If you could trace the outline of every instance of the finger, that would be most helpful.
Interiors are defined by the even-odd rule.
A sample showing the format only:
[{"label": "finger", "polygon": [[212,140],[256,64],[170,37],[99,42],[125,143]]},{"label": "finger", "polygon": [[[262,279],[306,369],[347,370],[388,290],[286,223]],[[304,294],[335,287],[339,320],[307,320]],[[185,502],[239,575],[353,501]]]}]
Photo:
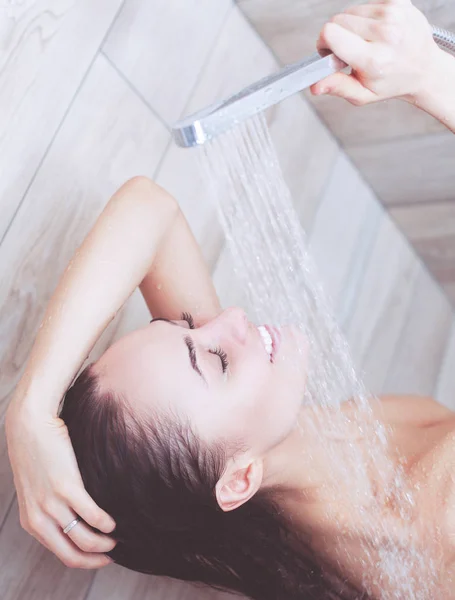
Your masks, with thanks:
[{"label": "finger", "polygon": [[[361,17],[370,18],[378,20],[382,20],[388,17],[391,12],[386,8],[384,4],[378,4],[374,4],[353,6],[348,8],[344,10],[344,13]],[[374,1],[378,3],[378,0]]]},{"label": "finger", "polygon": [[377,96],[372,92],[361,84],[353,75],[349,75],[344,73],[339,72],[331,75],[311,86],[311,92],[315,95],[327,94],[345,99],[353,104],[358,106],[372,103],[378,101]]},{"label": "finger", "polygon": [[98,506],[84,488],[78,486],[73,489],[69,495],[65,499],[73,510],[77,514],[87,523],[93,527],[105,533],[110,533],[115,529],[116,525],[114,519]]},{"label": "finger", "polygon": [[335,23],[347,30],[359,36],[366,41],[382,41],[384,37],[377,20],[348,14],[341,13],[332,17],[330,22]]},{"label": "finger", "polygon": [[[84,521],[79,521],[66,535],[81,550],[85,552],[95,552],[102,553],[111,551],[116,546],[116,541],[106,535],[94,532]],[[55,510],[52,516],[60,526],[62,530],[73,521],[76,517],[66,506],[62,506],[60,510]]]},{"label": "finger", "polygon": [[407,12],[406,8],[399,4],[384,3],[380,3],[380,0],[375,0],[376,3],[368,5],[362,5],[350,7],[344,10],[343,13],[378,20],[386,24],[402,25],[406,17]]},{"label": "finger", "polygon": [[365,70],[371,60],[371,54],[370,43],[366,41],[350,31],[346,30],[338,24],[329,22],[324,25],[317,43],[318,52],[328,48],[338,57],[353,68],[357,70]]},{"label": "finger", "polygon": [[85,552],[96,553],[103,553],[110,552],[116,545],[116,540],[104,534],[97,534],[82,521],[81,521],[66,534],[79,549]]},{"label": "finger", "polygon": [[44,516],[40,523],[39,533],[31,533],[39,542],[60,559],[63,564],[71,568],[92,569],[98,569],[104,567],[113,562],[110,558],[103,554],[99,553],[92,553],[84,552],[77,548],[69,538],[64,534],[59,526],[48,517]]}]

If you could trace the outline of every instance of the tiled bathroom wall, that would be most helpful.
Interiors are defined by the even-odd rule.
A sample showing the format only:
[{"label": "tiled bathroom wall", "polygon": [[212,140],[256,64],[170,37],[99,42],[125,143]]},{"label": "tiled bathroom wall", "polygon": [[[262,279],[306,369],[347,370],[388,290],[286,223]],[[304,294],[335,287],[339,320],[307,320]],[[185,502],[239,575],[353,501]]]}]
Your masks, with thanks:
[{"label": "tiled bathroom wall", "polygon": [[[444,125],[421,110],[397,99],[357,108],[346,101],[328,96],[313,97],[307,90],[303,96],[313,105],[319,116],[327,125],[410,242],[436,280],[440,283],[451,302],[455,305],[455,136]],[[365,0],[244,0],[238,0],[238,4],[258,33],[275,54],[281,64],[289,64],[315,52],[317,39],[324,24],[334,15],[353,5],[366,4]],[[455,7],[452,0],[414,0],[413,4],[424,13],[432,25],[455,32]]]}]

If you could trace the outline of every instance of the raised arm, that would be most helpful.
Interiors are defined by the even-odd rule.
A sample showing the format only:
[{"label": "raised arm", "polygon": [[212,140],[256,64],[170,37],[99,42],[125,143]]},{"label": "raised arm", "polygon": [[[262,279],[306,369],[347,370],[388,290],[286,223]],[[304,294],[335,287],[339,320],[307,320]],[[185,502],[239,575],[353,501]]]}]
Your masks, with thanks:
[{"label": "raised arm", "polygon": [[149,270],[139,286],[141,292],[153,317],[161,316],[176,320],[181,319],[181,313],[185,311],[192,314],[196,326],[217,316],[222,310],[208,267],[204,259],[200,248],[183,213],[179,210],[168,233],[164,236]]},{"label": "raised arm", "polygon": [[455,134],[455,57],[439,49],[439,53],[435,61],[434,68],[429,71],[421,89],[413,95],[404,99],[425,111],[437,119]]},{"label": "raised arm", "polygon": [[97,534],[83,523],[78,524],[67,537],[62,530],[77,514],[86,522],[107,534],[116,526],[109,516],[97,506],[85,491],[65,424],[56,416],[60,400],[99,336],[138,285],[153,315],[179,319],[183,310],[193,313],[196,321],[212,318],[221,310],[210,276],[199,248],[176,201],[161,188],[146,178],[138,177],[127,182],[111,199],[67,267],[49,303],[28,360],[24,374],[16,388],[6,416],[6,434],[23,527],[54,553],[69,567],[98,568],[109,562],[101,553],[111,550],[115,544],[109,537]]},{"label": "raised arm", "polygon": [[153,315],[179,319],[183,309],[193,313],[197,319],[213,318],[220,310],[218,299],[198,245],[176,201],[167,192],[145,177],[136,177],[124,184],[109,201],[90,232],[67,266],[49,302],[23,375],[15,391],[12,404],[25,403],[29,412],[56,416],[60,400],[70,383],[103,331],[135,289],[139,287]]},{"label": "raised arm", "polygon": [[338,72],[313,85],[311,90],[314,95],[327,94],[344,98],[354,105],[361,106],[392,98],[396,98],[410,103],[424,110],[439,120],[455,133],[455,58],[438,47],[433,38],[431,26],[425,16],[408,0],[385,0],[381,2],[349,7],[342,13],[335,15],[323,27],[317,45],[319,51],[330,50],[354,69],[350,74]]}]

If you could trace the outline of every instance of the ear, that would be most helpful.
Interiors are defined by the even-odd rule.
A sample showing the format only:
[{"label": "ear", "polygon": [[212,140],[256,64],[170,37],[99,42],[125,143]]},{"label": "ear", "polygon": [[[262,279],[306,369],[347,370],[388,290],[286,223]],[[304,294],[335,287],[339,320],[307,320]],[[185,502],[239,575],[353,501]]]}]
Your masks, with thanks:
[{"label": "ear", "polygon": [[239,466],[234,463],[230,465],[218,482],[216,486],[216,495],[217,501],[221,509],[226,512],[237,508],[249,500],[259,489],[261,485],[263,477],[263,462],[258,459],[250,462],[247,466]]}]

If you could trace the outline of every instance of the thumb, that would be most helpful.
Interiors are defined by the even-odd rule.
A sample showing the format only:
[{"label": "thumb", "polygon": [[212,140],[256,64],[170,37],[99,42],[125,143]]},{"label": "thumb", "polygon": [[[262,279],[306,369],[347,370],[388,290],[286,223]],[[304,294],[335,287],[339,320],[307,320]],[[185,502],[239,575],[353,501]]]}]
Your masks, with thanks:
[{"label": "thumb", "polygon": [[312,85],[310,89],[313,95],[318,95],[327,94],[345,99],[355,105],[363,105],[372,103],[378,101],[378,97],[368,89],[364,87],[356,77],[352,74],[346,74],[341,72],[337,72]]}]

